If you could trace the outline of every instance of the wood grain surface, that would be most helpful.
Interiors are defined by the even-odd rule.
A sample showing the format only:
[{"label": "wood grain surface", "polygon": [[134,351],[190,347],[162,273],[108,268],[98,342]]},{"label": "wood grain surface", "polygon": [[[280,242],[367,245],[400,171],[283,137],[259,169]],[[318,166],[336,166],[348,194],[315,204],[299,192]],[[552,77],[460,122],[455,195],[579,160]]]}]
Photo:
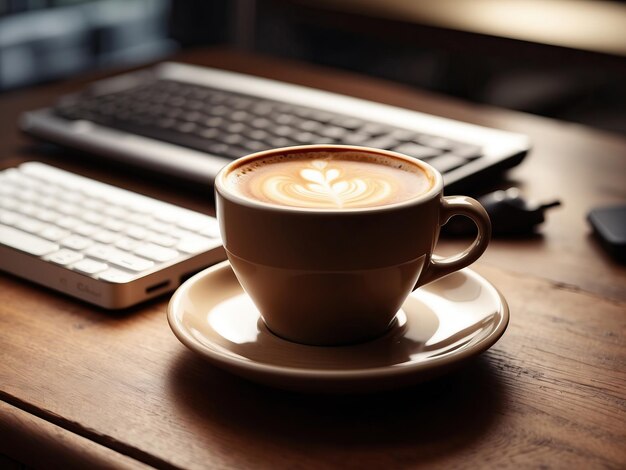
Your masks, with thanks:
[{"label": "wood grain surface", "polygon": [[[6,274],[0,274],[0,400],[0,441],[27,435],[6,430],[12,416],[73,435],[68,441],[51,431],[48,439],[79,453],[85,442],[110,450],[111,467],[121,458],[161,468],[408,468],[412,467],[463,468],[475,467],[626,468],[626,269],[610,260],[594,242],[584,218],[590,207],[625,201],[626,140],[575,125],[461,103],[384,82],[285,61],[221,51],[203,51],[178,57],[184,60],[258,74],[529,134],[535,145],[532,155],[508,176],[531,199],[561,198],[564,207],[551,212],[539,235],[530,239],[495,240],[474,268],[497,286],[511,305],[511,323],[503,338],[489,351],[458,372],[431,383],[398,392],[373,395],[334,397],[289,393],[252,384],[209,366],[179,343],[166,325],[166,298],[119,314],[103,311]],[[210,213],[212,209],[210,195],[186,192],[86,158],[43,151],[8,126],[0,126],[0,163],[4,166],[27,159],[38,159]],[[57,94],[76,88],[78,80],[10,94],[0,98],[0,116],[12,123],[20,111],[51,103]],[[465,242],[442,240],[439,247],[444,252],[456,250]],[[33,452],[50,457],[51,447],[33,444]],[[0,451],[20,461],[20,454],[0,446]]]},{"label": "wood grain surface", "polygon": [[[0,400],[0,452],[12,455],[31,468],[64,469],[74,468],[105,469],[113,467],[120,469],[145,469],[150,467],[135,460],[117,453],[109,448],[100,445],[73,432],[58,426]],[[0,457],[0,468],[5,468],[5,464]],[[17,469],[21,467],[18,461],[14,461]]]},{"label": "wood grain surface", "polygon": [[255,468],[340,466],[390,468],[423,464],[512,465],[587,468],[618,468],[626,463],[624,408],[626,318],[623,304],[483,265],[477,271],[495,283],[510,303],[512,314],[509,330],[496,346],[464,370],[441,380],[397,393],[358,397],[328,397],[281,392],[242,381],[204,363],[175,340],[166,323],[164,301],[117,317],[13,279],[3,280],[2,331],[12,330],[4,339],[1,378],[3,399],[61,427],[154,466],[190,468]]}]

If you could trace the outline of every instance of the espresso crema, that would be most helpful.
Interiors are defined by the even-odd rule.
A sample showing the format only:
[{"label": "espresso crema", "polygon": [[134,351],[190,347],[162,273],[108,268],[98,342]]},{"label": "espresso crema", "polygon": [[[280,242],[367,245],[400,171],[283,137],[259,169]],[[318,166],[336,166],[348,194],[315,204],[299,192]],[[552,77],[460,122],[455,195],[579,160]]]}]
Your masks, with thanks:
[{"label": "espresso crema", "polygon": [[419,166],[388,156],[351,151],[344,152],[318,152],[274,155],[247,162],[234,169],[227,175],[226,184],[231,191],[251,199],[277,205],[303,208],[342,209],[376,207],[405,201],[428,191],[434,185],[434,178]]}]

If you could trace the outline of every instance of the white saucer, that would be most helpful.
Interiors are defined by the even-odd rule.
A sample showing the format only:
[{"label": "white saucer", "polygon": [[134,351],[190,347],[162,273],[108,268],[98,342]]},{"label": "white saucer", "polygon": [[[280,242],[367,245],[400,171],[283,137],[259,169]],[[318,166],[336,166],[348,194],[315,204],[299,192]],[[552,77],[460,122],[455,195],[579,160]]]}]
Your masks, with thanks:
[{"label": "white saucer", "polygon": [[319,347],[297,344],[277,337],[266,328],[257,310],[238,282],[229,264],[225,261],[199,273],[184,283],[173,295],[168,308],[168,321],[174,333],[183,344],[217,366],[251,380],[285,389],[318,392],[358,392],[390,389],[426,380],[442,374],[467,359],[485,351],[499,339],[508,325],[509,310],[505,299],[488,281],[469,269],[465,269],[423,287],[411,294],[396,317],[396,322],[384,336],[366,343],[336,347]]}]

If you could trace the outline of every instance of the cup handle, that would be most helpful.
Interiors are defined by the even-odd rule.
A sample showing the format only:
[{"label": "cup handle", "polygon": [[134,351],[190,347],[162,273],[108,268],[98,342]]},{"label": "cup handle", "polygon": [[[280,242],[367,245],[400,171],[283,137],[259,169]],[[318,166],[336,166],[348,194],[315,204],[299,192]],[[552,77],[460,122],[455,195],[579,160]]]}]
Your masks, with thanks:
[{"label": "cup handle", "polygon": [[446,275],[470,265],[484,253],[491,237],[491,223],[488,214],[479,202],[472,198],[464,196],[448,196],[441,199],[440,223],[441,227],[457,214],[470,218],[478,228],[478,233],[473,243],[461,253],[445,258],[433,254],[429,262],[423,269],[414,289],[434,281]]}]

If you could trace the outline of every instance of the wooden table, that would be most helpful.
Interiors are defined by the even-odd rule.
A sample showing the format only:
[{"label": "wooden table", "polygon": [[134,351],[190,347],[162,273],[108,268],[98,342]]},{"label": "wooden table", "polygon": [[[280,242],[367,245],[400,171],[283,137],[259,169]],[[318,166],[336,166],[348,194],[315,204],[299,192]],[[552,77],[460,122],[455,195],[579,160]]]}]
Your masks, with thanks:
[{"label": "wooden table", "polygon": [[[167,297],[123,314],[109,313],[6,274],[0,274],[0,454],[33,466],[44,466],[198,468],[342,468],[469,467],[626,468],[626,269],[609,259],[592,238],[584,216],[592,206],[626,202],[626,139],[577,125],[459,102],[389,83],[301,64],[216,50],[183,54],[175,59],[261,75],[528,134],[536,146],[526,162],[509,173],[507,184],[517,184],[530,199],[560,198],[564,206],[549,213],[538,237],[495,241],[474,268],[501,289],[511,306],[511,323],[504,337],[489,351],[459,372],[431,383],[393,393],[346,397],[318,396],[278,391],[246,382],[208,365],[180,344],[169,329],[165,317]],[[0,96],[0,159],[3,166],[29,159],[38,159],[210,213],[212,209],[210,196],[186,192],[87,159],[45,152],[15,130],[14,122],[21,111],[51,103],[58,94],[72,91],[86,81],[73,80]],[[439,249],[450,253],[465,242],[442,240]]]}]

